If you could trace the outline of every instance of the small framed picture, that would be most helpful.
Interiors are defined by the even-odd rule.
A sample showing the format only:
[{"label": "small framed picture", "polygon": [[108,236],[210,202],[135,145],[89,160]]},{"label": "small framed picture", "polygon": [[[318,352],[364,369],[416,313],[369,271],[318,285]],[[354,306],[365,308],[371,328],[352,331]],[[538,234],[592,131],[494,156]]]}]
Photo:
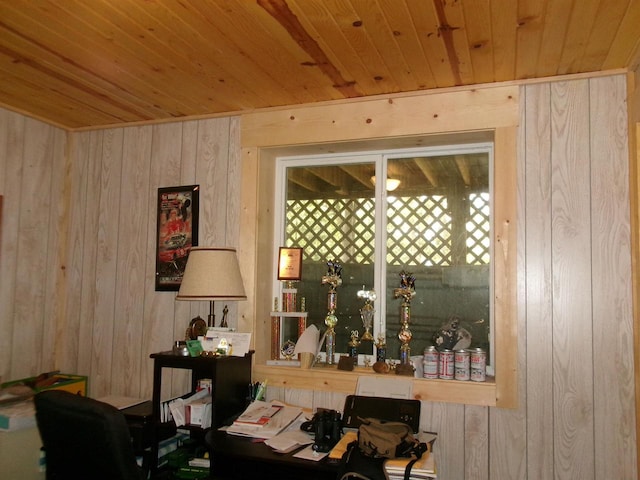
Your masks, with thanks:
[{"label": "small framed picture", "polygon": [[298,247],[279,247],[278,272],[277,279],[285,281],[297,281],[301,280],[302,270],[302,263],[303,249]]},{"label": "small framed picture", "polygon": [[194,185],[184,186],[159,188],[157,202],[157,225],[156,276],[155,291],[178,291],[180,286],[191,247],[198,245],[199,185]]}]

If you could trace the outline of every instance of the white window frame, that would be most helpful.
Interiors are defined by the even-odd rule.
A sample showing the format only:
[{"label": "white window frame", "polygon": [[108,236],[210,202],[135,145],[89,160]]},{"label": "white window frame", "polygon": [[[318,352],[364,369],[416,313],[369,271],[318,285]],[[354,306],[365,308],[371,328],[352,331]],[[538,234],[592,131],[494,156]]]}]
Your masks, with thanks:
[{"label": "white window frame", "polygon": [[[487,362],[487,374],[494,375],[495,358],[494,285],[494,177],[494,142],[489,142],[457,144],[449,144],[416,148],[390,149],[331,154],[280,156],[276,157],[276,167],[275,190],[273,209],[274,215],[274,229],[273,260],[275,265],[278,259],[279,247],[285,244],[285,210],[284,205],[286,201],[286,168],[293,167],[357,164],[374,163],[376,178],[384,178],[388,160],[417,156],[427,157],[449,155],[460,155],[476,153],[486,153],[489,159],[490,225],[490,254],[489,303],[490,320],[489,333],[490,357]],[[385,271],[386,263],[386,236],[380,233],[386,232],[386,204],[387,196],[393,196],[385,191],[383,182],[375,182],[375,239],[374,282],[373,289],[377,292],[385,292],[387,287]],[[381,318],[381,313],[386,311],[386,295],[378,294],[373,326],[375,338],[382,327],[387,332],[386,319]],[[275,280],[272,285],[272,298],[282,298],[283,283]],[[388,352],[388,359],[396,357]],[[364,359],[359,357],[359,364],[363,363]]]}]

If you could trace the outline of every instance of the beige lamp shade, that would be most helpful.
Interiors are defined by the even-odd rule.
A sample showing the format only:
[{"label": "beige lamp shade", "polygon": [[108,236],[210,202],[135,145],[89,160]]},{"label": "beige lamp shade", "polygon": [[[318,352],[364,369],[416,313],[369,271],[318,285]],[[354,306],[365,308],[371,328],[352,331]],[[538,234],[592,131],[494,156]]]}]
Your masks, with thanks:
[{"label": "beige lamp shade", "polygon": [[190,300],[194,301],[201,300],[242,300],[246,298],[235,249],[228,247],[195,247],[190,250],[188,260],[176,300]]}]

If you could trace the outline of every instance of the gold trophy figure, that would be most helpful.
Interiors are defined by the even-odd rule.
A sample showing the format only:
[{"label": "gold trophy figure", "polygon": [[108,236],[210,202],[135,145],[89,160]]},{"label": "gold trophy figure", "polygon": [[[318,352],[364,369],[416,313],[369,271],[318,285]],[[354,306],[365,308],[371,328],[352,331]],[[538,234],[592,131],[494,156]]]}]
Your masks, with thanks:
[{"label": "gold trophy figure", "polygon": [[402,297],[403,301],[401,305],[400,316],[400,320],[401,328],[398,337],[401,343],[400,352],[400,369],[396,373],[405,374],[405,370],[411,369],[411,374],[413,374],[413,370],[410,359],[410,348],[409,344],[412,338],[412,333],[409,328],[410,320],[410,306],[411,300],[415,294],[415,278],[412,273],[408,273],[403,270],[400,274],[400,287],[394,290],[394,298]]},{"label": "gold trophy figure", "polygon": [[337,295],[336,288],[342,284],[341,274],[342,266],[334,260],[327,261],[328,270],[327,274],[322,277],[321,281],[322,285],[326,284],[329,285],[328,298],[328,313],[325,319],[325,323],[327,330],[325,334],[326,348],[326,362],[329,366],[334,364],[335,348],[336,335],[335,328],[338,320],[335,314],[337,307]]}]

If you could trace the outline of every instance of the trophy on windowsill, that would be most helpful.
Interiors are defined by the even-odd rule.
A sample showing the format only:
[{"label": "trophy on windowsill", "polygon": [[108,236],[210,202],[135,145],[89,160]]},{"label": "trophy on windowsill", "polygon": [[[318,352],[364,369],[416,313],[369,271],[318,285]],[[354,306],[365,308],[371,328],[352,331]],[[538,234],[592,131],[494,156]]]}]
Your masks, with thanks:
[{"label": "trophy on windowsill", "polygon": [[412,338],[412,333],[409,328],[410,320],[410,306],[411,300],[415,294],[415,277],[410,273],[403,271],[400,272],[400,287],[394,290],[394,298],[402,297],[403,301],[401,305],[400,318],[401,328],[398,337],[401,343],[400,352],[400,364],[397,373],[402,374],[409,374],[408,370],[411,369],[410,375],[413,375],[413,369],[410,358],[410,348],[409,344]]},{"label": "trophy on windowsill", "polygon": [[329,284],[328,299],[327,304],[328,308],[328,312],[325,318],[325,323],[327,330],[325,334],[326,348],[326,363],[330,365],[334,364],[335,346],[336,336],[335,327],[338,321],[335,312],[337,308],[337,295],[336,288],[342,284],[341,274],[342,266],[334,260],[327,261],[328,270],[327,274],[322,277],[322,285]]},{"label": "trophy on windowsill", "polygon": [[363,285],[363,289],[357,292],[357,297],[365,300],[365,305],[360,309],[360,313],[363,326],[365,330],[360,340],[363,341],[373,341],[374,339],[371,331],[375,310],[371,302],[375,301],[377,297],[374,290],[367,291]]}]

